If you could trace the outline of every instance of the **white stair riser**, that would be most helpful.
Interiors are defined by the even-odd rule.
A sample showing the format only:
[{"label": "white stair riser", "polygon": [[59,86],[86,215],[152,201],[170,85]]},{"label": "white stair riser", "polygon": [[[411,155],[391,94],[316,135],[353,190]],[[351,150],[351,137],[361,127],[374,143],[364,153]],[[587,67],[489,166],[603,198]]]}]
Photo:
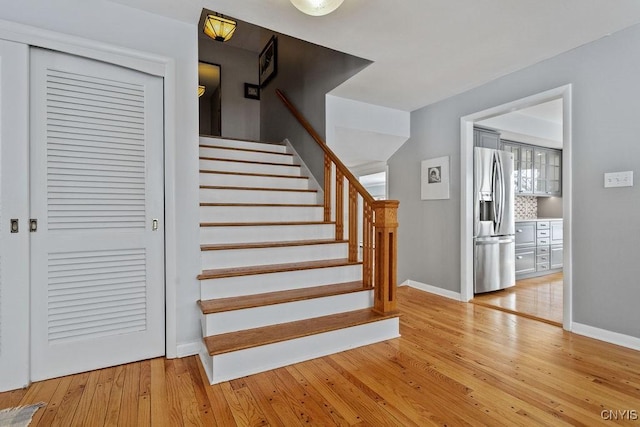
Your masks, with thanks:
[{"label": "white stair riser", "polygon": [[211,384],[215,384],[253,374],[324,356],[390,339],[399,337],[399,321],[397,317],[385,320],[291,340],[214,356],[209,356],[204,345],[200,355],[202,362]]},{"label": "white stair riser", "polygon": [[301,178],[274,177],[270,176],[252,175],[221,174],[215,173],[200,173],[200,185],[222,186],[243,187],[277,188],[284,189],[309,189],[309,180]]},{"label": "white stair riser", "polygon": [[200,147],[199,152],[199,157],[204,157],[228,159],[238,160],[253,161],[269,163],[293,164],[293,156],[287,154],[271,153],[258,152],[210,147]]},{"label": "white stair riser", "polygon": [[200,188],[200,202],[219,203],[259,203],[272,204],[276,203],[299,204],[318,204],[317,192],[297,191],[257,190],[233,189],[218,189]]},{"label": "white stair riser", "polygon": [[294,165],[277,165],[254,163],[235,162],[229,161],[200,159],[199,166],[201,170],[208,170],[230,172],[269,174],[276,175],[301,176],[301,170],[300,166]]},{"label": "white stair riser", "polygon": [[200,244],[209,244],[238,243],[263,242],[273,242],[303,240],[311,240],[335,238],[335,224],[311,224],[309,225],[279,225],[257,226],[200,227]]},{"label": "white stair riser", "polygon": [[305,207],[277,206],[200,206],[200,222],[278,222],[319,221],[323,219],[323,208],[314,206]]},{"label": "white stair riser", "polygon": [[348,257],[348,244],[344,243],[279,247],[201,251],[201,261],[203,270],[227,268],[251,266],[277,264],[298,262],[317,261],[325,259],[342,259]]},{"label": "white stair riser", "polygon": [[362,280],[362,268],[360,264],[352,265],[272,273],[211,279],[201,280],[201,300],[215,299],[280,291],[355,281]]},{"label": "white stair riser", "polygon": [[326,297],[252,308],[203,315],[201,319],[203,331],[203,336],[208,336],[290,322],[351,311],[370,308],[373,306],[373,290]]},{"label": "white stair riser", "polygon": [[269,151],[277,153],[287,153],[287,146],[280,144],[274,144],[259,142],[235,140],[234,139],[214,138],[200,137],[200,144],[218,146],[252,150]]}]

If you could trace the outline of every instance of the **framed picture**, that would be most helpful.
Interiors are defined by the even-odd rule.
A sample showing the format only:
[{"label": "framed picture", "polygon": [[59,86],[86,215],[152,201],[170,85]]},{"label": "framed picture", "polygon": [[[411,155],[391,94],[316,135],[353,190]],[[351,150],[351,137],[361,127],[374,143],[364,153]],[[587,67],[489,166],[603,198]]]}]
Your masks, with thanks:
[{"label": "framed picture", "polygon": [[264,88],[269,81],[274,78],[277,72],[277,38],[273,35],[265,46],[259,56],[259,84],[260,88]]},{"label": "framed picture", "polygon": [[427,200],[450,199],[449,188],[449,156],[431,159],[425,160],[421,162],[421,200]]},{"label": "framed picture", "polygon": [[244,86],[244,97],[246,98],[259,100],[260,98],[260,89],[258,85],[251,84],[249,83],[245,83]]}]

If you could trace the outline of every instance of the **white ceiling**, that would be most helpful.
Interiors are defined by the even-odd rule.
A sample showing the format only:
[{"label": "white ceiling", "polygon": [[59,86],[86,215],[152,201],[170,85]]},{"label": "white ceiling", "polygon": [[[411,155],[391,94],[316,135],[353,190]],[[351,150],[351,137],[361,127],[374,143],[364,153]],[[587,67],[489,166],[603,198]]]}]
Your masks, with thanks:
[{"label": "white ceiling", "polygon": [[523,109],[486,119],[478,122],[479,125],[495,129],[501,131],[501,138],[509,140],[534,144],[554,148],[561,149],[563,145],[563,114],[562,99],[555,100],[543,103]]},{"label": "white ceiling", "polygon": [[375,62],[333,91],[334,95],[406,111],[410,111],[462,92],[504,75],[640,22],[640,1],[636,0],[406,0],[391,3],[385,0],[346,0],[338,10],[323,17],[313,17],[302,14],[286,0],[110,0],[119,3],[196,24],[204,7],[267,28]]}]

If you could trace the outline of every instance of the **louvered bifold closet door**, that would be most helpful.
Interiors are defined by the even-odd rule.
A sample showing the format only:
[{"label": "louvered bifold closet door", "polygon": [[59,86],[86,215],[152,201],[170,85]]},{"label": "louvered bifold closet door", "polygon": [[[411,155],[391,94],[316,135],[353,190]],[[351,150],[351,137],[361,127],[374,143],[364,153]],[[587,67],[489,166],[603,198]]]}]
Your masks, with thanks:
[{"label": "louvered bifold closet door", "polygon": [[[0,392],[24,387],[29,381],[29,235],[26,225],[28,217],[28,72],[28,46],[0,40]],[[11,230],[12,220],[17,220],[17,230]]]},{"label": "louvered bifold closet door", "polygon": [[163,355],[164,351],[163,115],[162,79],[138,72],[91,60],[33,48],[31,58],[31,216],[38,220],[36,232],[31,233],[32,279],[32,379],[36,380],[90,370]]}]

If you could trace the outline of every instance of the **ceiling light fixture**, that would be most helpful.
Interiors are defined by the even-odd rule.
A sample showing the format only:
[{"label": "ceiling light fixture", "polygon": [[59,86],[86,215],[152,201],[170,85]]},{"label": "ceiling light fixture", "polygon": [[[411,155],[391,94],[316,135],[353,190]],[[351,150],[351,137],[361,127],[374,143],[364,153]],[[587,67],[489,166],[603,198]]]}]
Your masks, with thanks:
[{"label": "ceiling light fixture", "polygon": [[228,41],[233,35],[237,27],[237,23],[230,19],[226,18],[219,14],[210,14],[205,18],[204,25],[204,33],[215,40],[221,42]]},{"label": "ceiling light fixture", "polygon": [[198,97],[200,97],[205,93],[206,87],[202,85],[199,85],[198,88]]},{"label": "ceiling light fixture", "polygon": [[304,13],[313,16],[320,16],[328,14],[334,11],[342,4],[344,0],[290,0],[293,5],[298,9]]}]

